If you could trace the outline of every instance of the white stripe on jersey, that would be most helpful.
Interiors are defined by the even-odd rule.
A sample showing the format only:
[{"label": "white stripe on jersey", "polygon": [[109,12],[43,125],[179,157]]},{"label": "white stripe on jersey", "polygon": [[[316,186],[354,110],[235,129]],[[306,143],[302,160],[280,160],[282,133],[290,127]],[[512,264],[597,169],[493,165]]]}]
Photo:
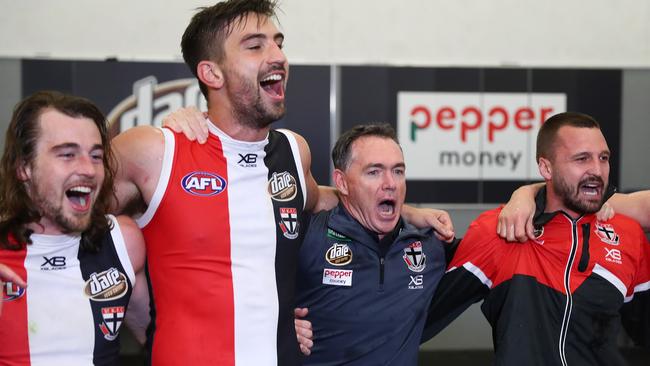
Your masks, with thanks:
[{"label": "white stripe on jersey", "polygon": [[303,209],[305,208],[308,198],[308,192],[306,188],[306,183],[300,155],[299,147],[294,134],[288,130],[282,129],[277,129],[276,131],[283,133],[287,138],[290,144],[296,166],[297,173],[299,174],[299,178],[301,186],[301,190],[303,193]]},{"label": "white stripe on jersey", "polygon": [[[31,234],[32,244],[27,246],[27,253],[24,265],[27,272],[27,304],[29,343],[32,366],[64,365],[68,366],[85,365],[92,365],[94,344],[95,325],[88,298],[83,295],[83,282],[79,262],[77,258],[80,238],[62,235],[54,236]],[[64,330],[52,326],[52,322],[76,330],[69,334],[86,335],[73,339],[69,336],[61,336]],[[61,266],[63,260],[66,266]]]},{"label": "white stripe on jersey", "polygon": [[[258,142],[245,142],[232,139],[213,125],[209,123],[209,131],[220,138],[225,156],[228,161],[228,192],[230,224],[231,253],[235,320],[235,365],[276,365],[278,360],[268,360],[269,355],[277,355],[277,331],[279,306],[276,287],[275,266],[276,235],[275,220],[272,203],[266,189],[269,173],[264,163],[265,154],[264,149],[268,142],[268,138]],[[239,154],[252,153],[257,154],[257,165],[246,167],[238,166]],[[252,209],[256,212],[256,220],[250,221]]]},{"label": "white stripe on jersey", "polygon": [[139,228],[144,228],[152,219],[163,198],[165,192],[169,181],[173,164],[175,141],[173,133],[169,130],[165,128],[161,128],[164,138],[164,155],[163,155],[161,171],[156,187],[149,204],[143,214],[135,220]]},{"label": "white stripe on jersey", "polygon": [[132,286],[135,286],[135,275],[133,267],[127,251],[122,232],[118,222],[115,216],[111,215],[107,215],[114,225],[111,231],[111,237],[114,244],[115,249],[119,259],[128,277],[131,282]]}]

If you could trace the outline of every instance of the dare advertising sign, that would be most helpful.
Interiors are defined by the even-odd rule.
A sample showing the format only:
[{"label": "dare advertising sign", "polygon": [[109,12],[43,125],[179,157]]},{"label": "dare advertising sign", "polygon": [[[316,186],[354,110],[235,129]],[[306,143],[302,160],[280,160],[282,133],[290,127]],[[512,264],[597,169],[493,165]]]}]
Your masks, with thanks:
[{"label": "dare advertising sign", "polygon": [[543,122],[551,116],[566,110],[566,93],[497,93],[451,92],[399,92],[397,126],[400,142],[403,149],[407,165],[407,174],[410,180],[523,180],[540,179],[535,160],[536,135]]}]

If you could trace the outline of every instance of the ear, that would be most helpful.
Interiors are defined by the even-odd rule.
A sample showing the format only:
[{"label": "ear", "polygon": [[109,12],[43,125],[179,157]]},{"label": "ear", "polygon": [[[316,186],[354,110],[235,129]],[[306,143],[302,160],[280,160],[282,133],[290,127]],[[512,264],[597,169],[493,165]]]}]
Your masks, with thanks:
[{"label": "ear", "polygon": [[19,180],[23,181],[27,181],[31,179],[32,174],[30,165],[22,161],[16,169],[16,173]]},{"label": "ear", "polygon": [[546,181],[550,181],[552,177],[552,163],[548,159],[541,157],[540,156],[538,163],[539,172]]},{"label": "ear", "polygon": [[348,189],[347,180],[344,172],[338,169],[335,169],[333,173],[333,177],[334,183],[338,191],[343,195],[348,195],[349,193]]},{"label": "ear", "polygon": [[209,61],[201,61],[197,66],[197,75],[200,80],[209,87],[215,89],[220,89],[223,87],[224,81],[223,73],[220,67],[216,63]]}]

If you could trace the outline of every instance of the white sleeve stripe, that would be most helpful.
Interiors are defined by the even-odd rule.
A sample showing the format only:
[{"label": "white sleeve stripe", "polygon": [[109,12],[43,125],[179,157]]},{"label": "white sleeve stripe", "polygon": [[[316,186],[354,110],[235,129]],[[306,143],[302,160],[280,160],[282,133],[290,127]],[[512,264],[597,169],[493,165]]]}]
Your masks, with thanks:
[{"label": "white sleeve stripe", "polygon": [[474,275],[485,285],[489,288],[491,289],[493,285],[492,281],[487,277],[481,269],[470,262],[466,262],[463,266],[463,267]]},{"label": "white sleeve stripe", "polygon": [[113,228],[110,233],[119,259],[132,285],[135,286],[135,275],[130,258],[128,254],[122,232],[116,217],[112,215],[108,215],[113,224]]},{"label": "white sleeve stripe", "polygon": [[611,272],[605,268],[598,264],[596,264],[591,272],[597,274],[609,282],[617,288],[625,299],[627,292],[627,286],[615,275]]},{"label": "white sleeve stripe", "polygon": [[151,221],[162,200],[167,188],[171,173],[173,162],[175,142],[173,133],[169,130],[165,128],[161,128],[164,138],[164,153],[162,163],[161,172],[154,192],[147,208],[145,212],[139,217],[136,220],[138,227],[143,228]]}]

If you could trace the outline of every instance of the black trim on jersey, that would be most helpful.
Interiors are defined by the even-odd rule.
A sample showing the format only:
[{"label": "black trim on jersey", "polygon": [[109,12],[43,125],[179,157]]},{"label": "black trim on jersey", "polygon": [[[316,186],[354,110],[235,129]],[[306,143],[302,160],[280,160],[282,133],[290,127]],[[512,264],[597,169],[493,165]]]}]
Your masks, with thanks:
[{"label": "black trim on jersey", "polygon": [[[272,199],[273,208],[276,226],[276,247],[275,268],[279,307],[277,341],[278,353],[278,365],[282,366],[302,364],[302,356],[297,342],[294,324],[295,288],[295,280],[297,269],[299,249],[303,239],[308,216],[302,211],[305,204],[302,188],[300,177],[296,164],[289,140],[283,133],[271,130],[268,137],[269,142],[265,147],[266,156],[264,162],[268,169],[268,179],[275,173],[289,172],[295,179],[297,187],[297,195],[290,201],[283,202]],[[295,209],[297,216],[298,236],[293,239],[287,237],[279,225],[283,222],[280,213],[280,208],[290,208]]]},{"label": "black trim on jersey", "polygon": [[[99,327],[104,323],[104,319],[102,315],[102,308],[115,307],[123,307],[125,311],[124,316],[125,318],[127,306],[132,292],[133,285],[119,258],[114,245],[110,232],[106,232],[104,240],[98,252],[94,253],[90,253],[80,249],[78,253],[78,259],[83,280],[88,281],[92,273],[99,273],[108,270],[112,267],[116,269],[125,276],[128,286],[126,294],[118,299],[106,301],[96,301],[89,298],[88,301],[92,311],[94,322],[93,326],[95,335],[94,340],[93,361],[94,365],[119,365],[119,356],[120,344],[119,337],[113,340],[107,340]],[[124,324],[124,318],[121,319],[122,324],[118,331],[122,331]]]}]

